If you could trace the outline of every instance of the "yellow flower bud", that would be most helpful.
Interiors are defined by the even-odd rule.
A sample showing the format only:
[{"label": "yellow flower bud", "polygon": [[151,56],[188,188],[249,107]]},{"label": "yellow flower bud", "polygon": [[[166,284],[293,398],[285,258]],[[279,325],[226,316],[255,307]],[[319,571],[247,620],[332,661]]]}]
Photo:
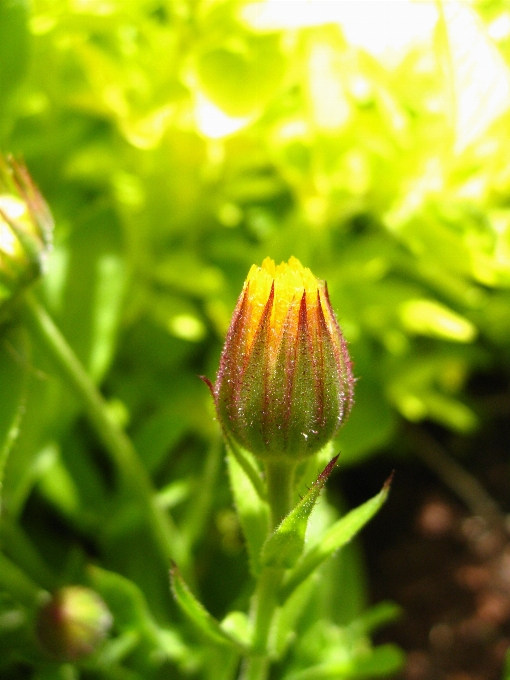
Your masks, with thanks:
[{"label": "yellow flower bud", "polygon": [[293,256],[288,262],[277,265],[268,257],[262,264],[251,268],[235,310],[223,351],[216,382],[212,388],[218,416],[226,437],[265,461],[284,459],[296,461],[315,453],[331,440],[349,413],[353,400],[353,375],[346,344],[330,304],[326,284],[318,279]]},{"label": "yellow flower bud", "polygon": [[41,274],[43,270],[44,261],[51,244],[53,221],[47,205],[32,180],[25,166],[9,158],[5,159],[0,156],[0,305],[12,297]]}]

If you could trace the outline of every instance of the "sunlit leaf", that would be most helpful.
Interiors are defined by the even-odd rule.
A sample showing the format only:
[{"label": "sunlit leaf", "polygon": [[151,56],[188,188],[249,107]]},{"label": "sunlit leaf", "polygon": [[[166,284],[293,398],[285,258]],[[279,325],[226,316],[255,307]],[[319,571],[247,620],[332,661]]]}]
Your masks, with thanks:
[{"label": "sunlit leaf", "polygon": [[26,70],[28,58],[29,36],[27,24],[28,18],[28,3],[24,0],[0,0],[0,90],[1,94],[0,105],[0,112],[5,104],[7,96],[20,82]]},{"label": "sunlit leaf", "polygon": [[442,51],[442,55],[451,90],[452,111],[455,127],[455,147],[457,152],[461,152],[482,135],[491,124],[510,107],[510,75],[507,64],[488,35],[475,11],[465,3],[440,2],[441,18],[438,37]]},{"label": "sunlit leaf", "polygon": [[318,498],[339,456],[335,456],[328,464],[306,494],[292,511],[285,517],[281,523],[269,537],[262,548],[261,557],[261,563],[265,566],[279,568],[289,568],[293,566],[302,553],[304,546],[309,517]]}]

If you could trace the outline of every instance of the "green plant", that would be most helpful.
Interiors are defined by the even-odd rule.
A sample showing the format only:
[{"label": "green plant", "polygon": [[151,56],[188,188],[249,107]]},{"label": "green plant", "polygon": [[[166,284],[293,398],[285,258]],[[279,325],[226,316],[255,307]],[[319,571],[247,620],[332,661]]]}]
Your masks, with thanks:
[{"label": "green plant", "polygon": [[[451,437],[468,437],[491,418],[468,391],[469,379],[480,370],[509,374],[508,60],[510,47],[507,5],[499,0],[470,3],[393,3],[360,17],[357,3],[330,3],[319,12],[279,12],[284,4],[177,0],[95,1],[0,0],[0,145],[24,158],[56,218],[52,250],[46,252],[45,275],[17,308],[3,306],[0,330],[0,459],[3,472],[1,520],[0,675],[143,677],[233,674],[238,652],[201,642],[176,605],[168,589],[168,560],[171,555],[191,590],[220,622],[230,610],[247,612],[254,581],[244,561],[242,530],[249,536],[257,498],[239,465],[229,457],[229,472],[245,490],[235,498],[244,527],[233,511],[227,477],[221,473],[222,448],[210,396],[196,375],[214,375],[234,304],[249,266],[269,256],[279,262],[295,255],[326,281],[354,363],[356,406],[332,443],[339,470],[386,450],[403,451],[402,424],[432,422]],[[370,609],[359,548],[351,542],[322,572],[304,619],[297,627],[300,649],[273,666],[273,675],[298,674],[321,659],[349,677],[389,667],[393,652],[371,650],[370,632],[395,609]],[[100,592],[116,620],[111,637],[93,663],[59,664],[42,656],[30,635],[32,613],[41,591],[52,592],[70,584],[84,584]],[[346,512],[338,491],[324,492],[311,517],[315,536]],[[308,467],[297,483],[302,495],[329,461],[327,456]]]}]

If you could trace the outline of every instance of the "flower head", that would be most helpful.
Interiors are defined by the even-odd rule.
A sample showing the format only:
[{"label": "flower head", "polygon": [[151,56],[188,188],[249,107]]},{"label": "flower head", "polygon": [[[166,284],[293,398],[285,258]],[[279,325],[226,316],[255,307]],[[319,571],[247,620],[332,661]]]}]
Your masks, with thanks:
[{"label": "flower head", "polygon": [[5,159],[0,156],[0,305],[30,283],[42,273],[46,256],[51,245],[53,222],[50,212],[42,196],[33,182],[25,166],[9,158]]},{"label": "flower head", "polygon": [[267,257],[260,267],[252,266],[237,304],[227,336],[213,393],[219,419],[226,437],[264,460],[286,458],[295,461],[317,452],[333,437],[349,412],[353,401],[353,375],[346,345],[330,304],[326,284],[318,279],[293,256],[288,262],[277,265]]}]

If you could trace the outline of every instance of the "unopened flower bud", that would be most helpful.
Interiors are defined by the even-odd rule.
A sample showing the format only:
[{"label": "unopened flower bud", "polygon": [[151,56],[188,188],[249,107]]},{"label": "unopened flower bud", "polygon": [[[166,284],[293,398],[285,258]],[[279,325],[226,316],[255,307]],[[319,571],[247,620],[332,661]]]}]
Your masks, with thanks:
[{"label": "unopened flower bud", "polygon": [[112,624],[112,617],[106,605],[96,592],[84,586],[68,586],[62,588],[54,593],[49,601],[40,609],[37,619],[37,634],[40,644],[49,655],[56,659],[63,661],[74,661],[87,656],[96,650],[107,634]]},{"label": "unopened flower bud", "polygon": [[251,268],[236,307],[221,358],[220,366],[213,392],[218,416],[226,437],[265,461],[281,459],[296,461],[315,453],[331,440],[349,413],[353,400],[353,375],[346,344],[330,304],[326,284],[318,279],[293,256],[288,262],[277,265],[268,257],[262,264]]},{"label": "unopened flower bud", "polygon": [[5,159],[0,156],[0,305],[12,297],[39,276],[43,271],[44,262],[51,244],[53,221],[49,210],[42,196],[32,180],[25,166],[9,158]]}]

